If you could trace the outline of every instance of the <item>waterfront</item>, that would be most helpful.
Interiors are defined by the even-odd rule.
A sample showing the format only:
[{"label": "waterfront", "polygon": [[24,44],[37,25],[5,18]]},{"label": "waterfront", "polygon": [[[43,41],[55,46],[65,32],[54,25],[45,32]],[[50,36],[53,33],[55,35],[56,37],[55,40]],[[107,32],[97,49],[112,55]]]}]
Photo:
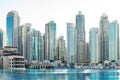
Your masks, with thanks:
[{"label": "waterfront", "polygon": [[0,69],[0,80],[119,80],[120,78],[120,70],[93,70],[85,69],[87,70],[75,69],[53,69],[47,70],[43,69],[39,70],[41,69],[28,69],[21,71],[23,70],[4,70]]}]

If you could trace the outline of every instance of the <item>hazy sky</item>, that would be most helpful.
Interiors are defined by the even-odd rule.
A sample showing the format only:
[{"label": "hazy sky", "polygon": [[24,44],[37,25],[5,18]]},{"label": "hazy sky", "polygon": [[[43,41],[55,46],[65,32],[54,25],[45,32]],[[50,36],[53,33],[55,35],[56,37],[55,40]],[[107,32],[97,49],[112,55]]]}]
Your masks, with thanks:
[{"label": "hazy sky", "polygon": [[43,34],[45,30],[45,24],[52,20],[56,22],[57,26],[57,37],[60,35],[65,35],[65,40],[66,38],[66,23],[68,22],[76,24],[75,23],[75,17],[77,13],[78,15],[78,11],[81,11],[85,16],[85,25],[87,38],[86,36],[86,39],[88,43],[89,35],[89,29],[93,27],[99,27],[99,23],[100,17],[103,13],[106,13],[107,14],[110,21],[110,22],[116,20],[120,21],[120,1],[118,0],[0,0],[0,28],[2,28],[5,32],[6,30],[6,16],[9,11],[14,10],[18,11],[19,15],[21,19],[21,25],[25,23],[30,23],[32,24],[32,28],[36,28],[34,29],[41,31]]}]

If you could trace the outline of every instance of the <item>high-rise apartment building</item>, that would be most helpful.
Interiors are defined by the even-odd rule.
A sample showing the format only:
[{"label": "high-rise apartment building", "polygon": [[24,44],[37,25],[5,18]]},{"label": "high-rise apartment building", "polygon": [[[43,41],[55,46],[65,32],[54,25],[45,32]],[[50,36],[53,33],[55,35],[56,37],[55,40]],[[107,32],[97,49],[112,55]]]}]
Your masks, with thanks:
[{"label": "high-rise apartment building", "polygon": [[110,23],[108,28],[109,40],[109,58],[110,62],[112,60],[118,60],[119,56],[118,54],[119,52],[119,25],[117,21],[114,21]]},{"label": "high-rise apartment building", "polygon": [[99,22],[100,26],[100,33],[99,31],[100,37],[100,61],[104,61],[109,59],[109,48],[108,35],[108,28],[109,22],[108,17],[104,12],[103,15],[101,17],[100,24]]},{"label": "high-rise apartment building", "polygon": [[27,23],[23,25],[18,28],[18,34],[19,32],[18,36],[19,40],[18,38],[19,44],[18,49],[19,53],[23,53],[21,55],[25,57],[26,60],[28,60],[28,56],[26,55],[29,55],[28,50],[28,45],[27,47],[28,43],[28,34],[30,33],[31,29],[31,24],[29,23]]},{"label": "high-rise apartment building", "polygon": [[99,52],[99,35],[98,28],[92,28],[91,30],[90,28],[89,37],[89,45],[90,59],[90,63],[95,64],[99,62],[100,60],[99,55],[100,57]]},{"label": "high-rise apartment building", "polygon": [[74,63],[75,61],[75,25],[72,23],[67,23],[67,52],[66,59],[67,63]]},{"label": "high-rise apartment building", "polygon": [[7,16],[6,20],[7,18],[6,22],[6,26],[7,40],[7,45],[14,46],[18,46],[18,29],[20,22],[20,18],[17,12],[13,10],[9,12],[8,12]]},{"label": "high-rise apartment building", "polygon": [[3,48],[4,42],[4,33],[2,29],[0,29],[0,48]]},{"label": "high-rise apartment building", "polygon": [[62,61],[66,61],[66,46],[64,38],[64,36],[60,36],[57,41],[57,59]]},{"label": "high-rise apartment building", "polygon": [[57,55],[56,54],[56,23],[53,21],[51,21],[45,25],[45,48],[46,60],[52,60],[56,59]]},{"label": "high-rise apartment building", "polygon": [[28,51],[29,54],[26,56],[30,57],[28,59],[29,62],[31,62],[35,63],[33,62],[38,63],[43,61],[42,50],[42,37],[41,32],[37,31],[33,29],[28,36],[28,46],[27,47],[29,48]]},{"label": "high-rise apartment building", "polygon": [[76,15],[76,34],[75,35],[77,40],[76,41],[76,62],[79,63],[85,63],[86,61],[85,57],[84,59],[85,53],[85,20],[84,16],[80,11],[79,14]]}]

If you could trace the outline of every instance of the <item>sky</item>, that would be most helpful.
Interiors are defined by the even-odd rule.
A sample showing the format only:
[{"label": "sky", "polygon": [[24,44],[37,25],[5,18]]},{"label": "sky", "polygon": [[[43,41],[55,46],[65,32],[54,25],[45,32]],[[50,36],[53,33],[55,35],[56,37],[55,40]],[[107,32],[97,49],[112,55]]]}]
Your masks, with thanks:
[{"label": "sky", "polygon": [[20,25],[27,23],[31,23],[33,28],[40,31],[40,32],[44,33],[45,31],[45,24],[52,20],[53,21],[56,23],[57,27],[57,38],[61,35],[63,35],[66,40],[66,23],[74,23],[75,25],[75,21],[76,13],[77,15],[80,10],[85,17],[85,22],[86,36],[86,40],[88,43],[89,39],[89,31],[90,29],[95,27],[99,27],[100,16],[104,13],[106,13],[108,16],[110,22],[115,21],[113,20],[118,20],[119,23],[120,19],[120,1],[118,0],[0,0],[0,28],[6,31],[6,19],[7,13],[13,10],[17,11],[21,19]]}]

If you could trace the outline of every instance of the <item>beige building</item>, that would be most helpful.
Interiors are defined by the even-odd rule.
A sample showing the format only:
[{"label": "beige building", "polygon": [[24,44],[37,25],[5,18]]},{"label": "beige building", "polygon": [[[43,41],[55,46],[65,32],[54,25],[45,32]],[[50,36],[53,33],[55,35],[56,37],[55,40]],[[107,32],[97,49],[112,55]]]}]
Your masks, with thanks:
[{"label": "beige building", "polygon": [[25,68],[25,61],[24,57],[17,53],[17,47],[11,46],[5,46],[4,48],[0,49],[0,68],[7,69],[19,69],[22,70],[20,69],[24,70]]}]

